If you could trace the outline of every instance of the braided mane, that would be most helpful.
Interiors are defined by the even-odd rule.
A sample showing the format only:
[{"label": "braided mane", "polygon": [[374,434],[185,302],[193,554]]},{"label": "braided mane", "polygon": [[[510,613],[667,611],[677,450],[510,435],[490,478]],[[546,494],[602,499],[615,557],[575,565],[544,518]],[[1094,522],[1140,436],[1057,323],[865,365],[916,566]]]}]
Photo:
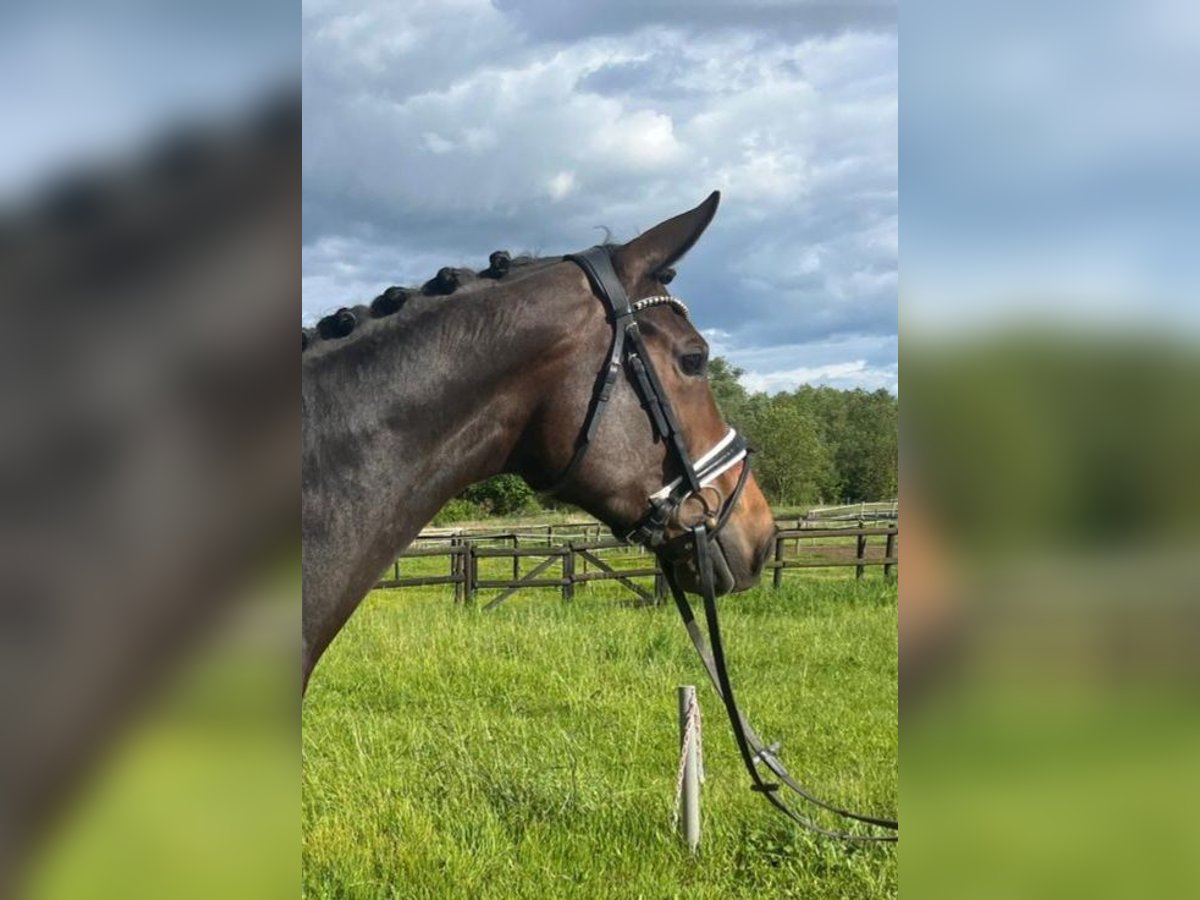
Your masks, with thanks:
[{"label": "braided mane", "polygon": [[180,254],[190,253],[254,207],[289,165],[298,165],[301,107],[297,90],[280,90],[264,97],[250,107],[216,120],[183,122],[161,135],[145,151],[77,165],[46,184],[37,185],[0,212],[0,276],[19,279],[48,294],[101,287],[144,272]]},{"label": "braided mane", "polygon": [[[366,322],[395,315],[422,297],[448,296],[460,292],[481,290],[503,283],[561,261],[564,256],[544,257],[525,254],[514,257],[506,250],[497,250],[490,254],[488,268],[477,271],[468,268],[442,267],[434,276],[419,287],[390,286],[372,300],[370,304],[342,307],[320,319],[314,328],[302,328],[302,353],[322,342],[341,340],[351,336]],[[687,309],[675,297],[654,297],[649,305],[670,302],[687,315]],[[664,268],[654,276],[663,285],[669,284],[676,274],[673,268]]]},{"label": "braided mane", "polygon": [[369,305],[343,307],[319,320],[315,328],[302,328],[302,352],[322,341],[340,340],[349,337],[366,321],[394,316],[414,301],[419,301],[423,297],[442,297],[464,292],[482,290],[560,261],[563,257],[537,257],[530,255],[512,256],[508,251],[498,250],[489,255],[489,267],[478,271],[466,268],[442,267],[434,276],[419,287],[390,286],[374,298]]}]

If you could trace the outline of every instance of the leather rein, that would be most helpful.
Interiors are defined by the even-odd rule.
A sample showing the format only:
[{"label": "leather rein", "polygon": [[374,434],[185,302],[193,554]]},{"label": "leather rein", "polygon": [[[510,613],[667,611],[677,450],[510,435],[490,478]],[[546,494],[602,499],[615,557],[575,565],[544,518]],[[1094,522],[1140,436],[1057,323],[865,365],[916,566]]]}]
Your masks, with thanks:
[{"label": "leather rein", "polygon": [[[684,474],[649,497],[649,510],[622,539],[645,545],[667,560],[690,554],[695,562],[711,649],[670,563],[661,566],[684,625],[717,693],[725,706],[742,761],[753,782],[750,788],[803,827],[821,835],[851,841],[897,841],[896,833],[859,833],[826,828],[811,819],[782,797],[784,787],[801,800],[842,818],[893,832],[898,832],[898,821],[853,812],[822,800],[791,776],[777,755],[781,744],[767,744],[759,737],[737,706],[728,672],[716,603],[715,565],[725,565],[723,551],[716,537],[729,519],[749,478],[750,468],[749,449],[743,437],[731,428],[717,445],[693,462],[670,402],[650,358],[636,320],[636,312],[669,302],[687,316],[686,307],[673,297],[655,296],[631,303],[616,274],[608,248],[599,246],[567,258],[581,267],[605,306],[614,331],[606,363],[598,376],[589,410],[571,460],[547,493],[553,493],[576,472],[594,436],[622,371],[627,369],[658,436],[662,438]],[[740,462],[742,467],[734,491],[724,499],[713,482]],[[668,539],[666,533],[671,524],[683,529],[679,536]]]}]

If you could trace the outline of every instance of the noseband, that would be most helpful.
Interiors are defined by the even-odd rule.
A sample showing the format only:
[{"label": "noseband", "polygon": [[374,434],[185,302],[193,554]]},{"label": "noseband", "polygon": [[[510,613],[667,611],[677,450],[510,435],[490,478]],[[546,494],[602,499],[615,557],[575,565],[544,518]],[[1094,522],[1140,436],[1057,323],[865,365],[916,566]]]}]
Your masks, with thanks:
[{"label": "noseband", "polygon": [[[652,548],[664,560],[663,571],[689,635],[728,714],[742,760],[753,781],[751,789],[763,794],[775,807],[807,829],[831,837],[855,841],[897,841],[896,834],[868,834],[827,829],[796,810],[780,796],[783,785],[800,798],[842,818],[897,832],[897,821],[855,813],[819,799],[790,775],[777,755],[780,746],[762,741],[736,705],[725,661],[716,604],[715,560],[728,568],[718,536],[730,518],[751,473],[746,440],[733,429],[701,457],[692,461],[670,402],[647,351],[635,317],[640,310],[669,303],[687,316],[687,308],[677,298],[661,295],[630,302],[614,270],[608,248],[599,245],[583,253],[567,257],[581,267],[606,308],[614,332],[605,367],[598,376],[589,410],[572,458],[549,492],[553,493],[573,476],[587,451],[623,369],[627,368],[657,435],[662,438],[683,474],[648,497],[648,511],[623,538]],[[692,556],[698,574],[711,650],[669,562]],[[739,463],[743,464],[734,489],[726,500],[714,482]],[[778,781],[767,781],[758,766],[764,766]],[[667,532],[674,525],[682,534],[668,539]]]}]

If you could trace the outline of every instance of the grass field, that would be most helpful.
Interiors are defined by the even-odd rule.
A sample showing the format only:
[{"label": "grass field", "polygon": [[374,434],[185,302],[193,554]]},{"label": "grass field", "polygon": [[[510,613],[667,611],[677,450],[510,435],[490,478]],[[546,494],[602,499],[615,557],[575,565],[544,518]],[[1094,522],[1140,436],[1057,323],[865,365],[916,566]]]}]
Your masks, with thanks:
[{"label": "grass field", "polygon": [[[445,588],[373,591],[322,660],[312,680],[303,713],[303,881],[307,897],[665,898],[670,897],[888,897],[896,892],[896,850],[888,845],[848,846],[804,834],[749,790],[727,725],[673,608],[629,608],[615,603],[618,587],[592,584],[566,605],[551,591],[526,591],[493,612],[453,606]],[[744,709],[765,738],[784,740],[783,756],[794,773],[837,802],[870,811],[894,814],[897,804],[896,590],[875,571],[860,583],[842,573],[832,577],[789,576],[783,589],[762,588],[722,601],[730,664]],[[697,683],[705,717],[704,836],[699,857],[691,858],[670,826],[678,753],[674,687]]]}]

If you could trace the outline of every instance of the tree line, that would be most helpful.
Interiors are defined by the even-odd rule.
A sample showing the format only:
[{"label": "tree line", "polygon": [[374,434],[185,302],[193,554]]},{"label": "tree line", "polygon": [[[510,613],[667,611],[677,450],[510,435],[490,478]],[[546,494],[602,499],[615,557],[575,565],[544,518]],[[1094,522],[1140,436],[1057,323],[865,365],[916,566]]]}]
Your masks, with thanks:
[{"label": "tree line", "polygon": [[[718,356],[709,363],[709,382],[723,414],[748,440],[755,451],[753,462],[756,479],[773,507],[847,503],[891,499],[897,494],[898,398],[887,391],[845,390],[804,385],[794,391],[771,394],[747,391],[740,379],[744,372]],[[511,515],[556,507],[552,501],[544,501],[518,476],[502,475],[474,485],[445,507],[434,522],[445,523],[490,515]]]}]

